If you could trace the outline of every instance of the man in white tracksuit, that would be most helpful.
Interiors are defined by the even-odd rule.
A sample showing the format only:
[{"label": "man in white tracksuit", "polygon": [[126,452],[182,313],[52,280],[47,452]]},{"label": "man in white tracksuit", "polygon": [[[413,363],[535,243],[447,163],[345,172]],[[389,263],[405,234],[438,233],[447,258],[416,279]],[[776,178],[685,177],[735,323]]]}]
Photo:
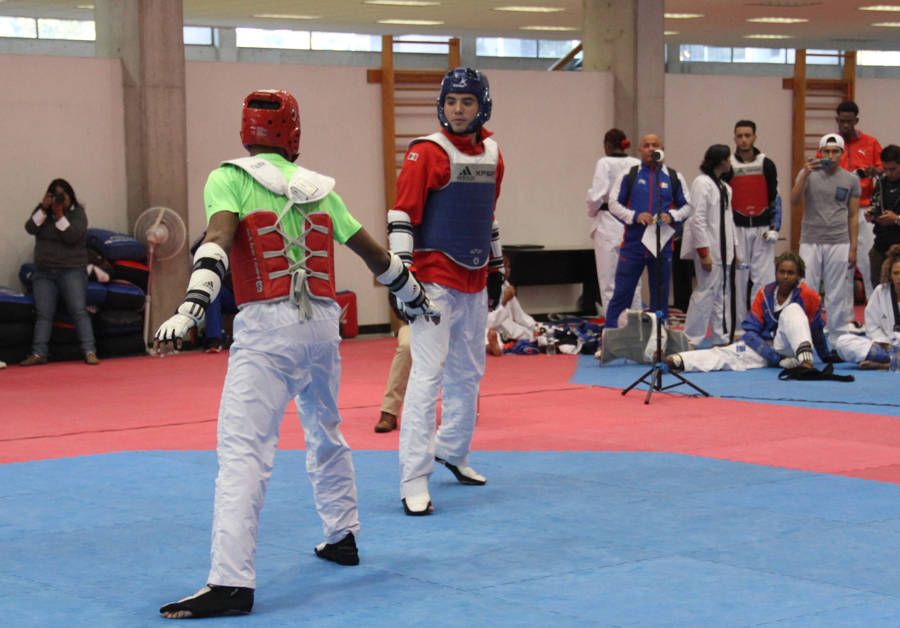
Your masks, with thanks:
[{"label": "man in white tracksuit", "polygon": [[865,310],[865,336],[850,333],[840,336],[835,342],[835,350],[843,360],[856,363],[863,369],[888,369],[890,361],[890,352],[893,344],[900,342],[900,279],[900,243],[889,248],[883,267],[882,282],[876,286],[869,298]]},{"label": "man in white tracksuit", "polygon": [[733,266],[735,262],[735,232],[731,207],[731,188],[720,178],[731,168],[729,147],[716,143],[708,148],[701,165],[701,174],[693,182],[690,191],[693,213],[685,223],[681,257],[694,260],[697,286],[692,293],[686,317],[684,332],[692,346],[696,348],[726,344],[735,339],[736,314],[734,305]]},{"label": "man in white tracksuit", "polygon": [[279,429],[287,403],[293,398],[302,421],[306,443],[306,465],[326,540],[314,549],[316,556],[348,567],[360,563],[355,538],[359,530],[355,477],[350,450],[339,429],[340,419],[337,403],[340,367],[338,326],[341,310],[335,300],[332,240],[348,245],[411,312],[429,318],[440,317],[398,256],[392,256],[361,227],[334,191],[334,179],[294,165],[300,146],[299,106],[293,95],[281,90],[258,90],[245,97],[240,137],[250,156],[225,162],[210,174],[203,193],[209,225],[204,241],[197,250],[185,300],[156,333],[154,347],[163,355],[174,350],[190,329],[202,323],[207,307],[215,299],[230,263],[235,298],[239,306],[218,417],[218,463],[212,531],[211,565],[206,585],[194,594],[159,609],[165,618],[178,619],[250,613],[256,585],[255,556],[259,517],[274,462]]},{"label": "man in white tracksuit", "polygon": [[[600,297],[601,301],[600,314],[604,315],[614,292],[616,270],[624,232],[624,224],[609,212],[609,194],[618,177],[641,163],[638,159],[625,154],[630,142],[623,131],[614,127],[605,133],[604,144],[605,156],[600,158],[596,164],[591,188],[587,192],[586,203],[588,216],[593,219],[590,234],[594,246]],[[642,310],[642,284],[638,282],[631,305],[632,309]]]}]

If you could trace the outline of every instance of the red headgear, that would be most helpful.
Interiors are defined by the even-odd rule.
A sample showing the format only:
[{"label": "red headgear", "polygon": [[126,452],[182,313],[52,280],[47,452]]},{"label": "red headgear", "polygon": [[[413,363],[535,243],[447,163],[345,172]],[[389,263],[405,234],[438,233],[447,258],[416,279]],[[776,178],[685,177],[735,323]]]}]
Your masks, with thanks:
[{"label": "red headgear", "polygon": [[299,155],[301,129],[300,124],[299,106],[294,96],[284,90],[258,90],[251,93],[244,98],[240,136],[243,146],[258,145],[282,148],[288,155],[291,161],[296,160]]}]

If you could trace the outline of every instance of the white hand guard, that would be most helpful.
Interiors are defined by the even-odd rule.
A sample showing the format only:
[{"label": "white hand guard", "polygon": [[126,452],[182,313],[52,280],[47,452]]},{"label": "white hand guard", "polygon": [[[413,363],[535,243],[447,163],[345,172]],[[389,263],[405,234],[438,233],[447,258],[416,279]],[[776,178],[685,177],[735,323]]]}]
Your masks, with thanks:
[{"label": "white hand guard", "polygon": [[773,229],[771,229],[766,231],[763,235],[764,240],[771,243],[777,242],[779,236],[779,232]]},{"label": "white hand guard", "polygon": [[427,319],[436,323],[440,323],[440,310],[433,306],[427,296],[422,286],[412,273],[407,269],[399,256],[392,254],[388,268],[380,275],[376,277],[379,282],[386,286],[396,298],[398,308],[411,320],[418,316],[423,316]]},{"label": "white hand guard", "polygon": [[797,367],[800,365],[800,361],[795,357],[786,357],[779,360],[778,366],[783,369],[792,369]]},{"label": "white hand guard", "polygon": [[195,303],[185,301],[181,304],[174,315],[168,319],[160,326],[155,335],[155,339],[160,343],[169,342],[175,342],[179,340],[183,340],[188,331],[194,326],[198,326],[203,320],[205,316],[205,311]]}]

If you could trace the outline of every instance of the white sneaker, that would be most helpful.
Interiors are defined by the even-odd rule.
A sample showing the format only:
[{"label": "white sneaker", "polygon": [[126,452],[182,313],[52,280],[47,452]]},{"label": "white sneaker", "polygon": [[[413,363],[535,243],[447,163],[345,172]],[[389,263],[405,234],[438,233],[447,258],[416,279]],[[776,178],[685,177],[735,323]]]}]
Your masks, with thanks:
[{"label": "white sneaker", "polygon": [[429,515],[435,511],[431,502],[429,493],[427,491],[423,493],[407,497],[402,499],[405,514],[412,516],[422,516]]}]

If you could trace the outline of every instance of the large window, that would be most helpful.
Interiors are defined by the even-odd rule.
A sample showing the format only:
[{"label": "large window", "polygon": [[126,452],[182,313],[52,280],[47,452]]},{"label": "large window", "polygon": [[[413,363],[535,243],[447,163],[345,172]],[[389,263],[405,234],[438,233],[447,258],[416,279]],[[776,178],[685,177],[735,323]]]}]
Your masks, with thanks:
[{"label": "large window", "polygon": [[544,58],[558,59],[568,54],[580,42],[576,40],[544,40],[494,37],[479,37],[476,41],[476,55],[480,56],[497,57]]},{"label": "large window", "polygon": [[236,28],[236,45],[240,48],[267,48],[301,50],[310,50],[310,32],[281,29]]}]

